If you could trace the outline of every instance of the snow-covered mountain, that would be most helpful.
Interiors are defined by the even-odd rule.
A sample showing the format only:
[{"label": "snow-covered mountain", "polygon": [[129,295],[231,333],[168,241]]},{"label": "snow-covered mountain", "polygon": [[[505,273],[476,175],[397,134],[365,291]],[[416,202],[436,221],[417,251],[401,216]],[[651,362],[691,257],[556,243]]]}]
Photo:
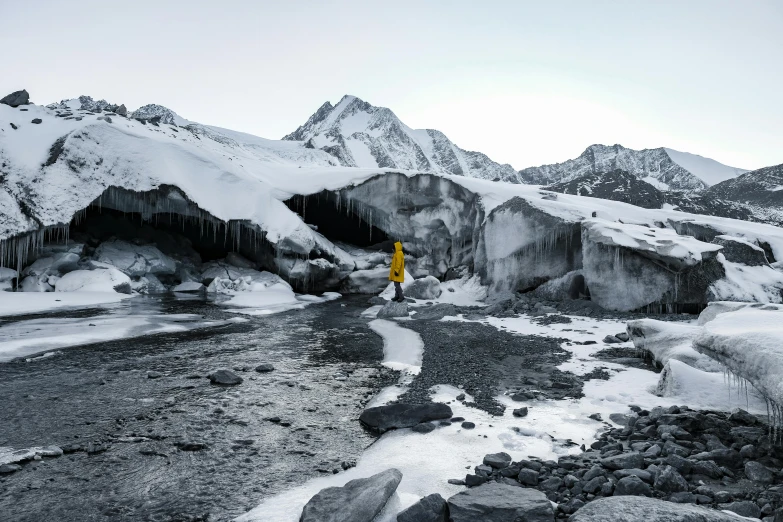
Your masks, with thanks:
[{"label": "snow-covered mountain", "polygon": [[329,102],[324,103],[304,124],[282,139],[305,142],[307,147],[323,150],[336,157],[343,166],[370,168],[398,168],[438,174],[449,174],[486,179],[518,182],[518,176],[514,168],[507,164],[498,164],[480,152],[467,151],[455,145],[440,131],[429,129],[416,130],[407,126],[388,108],[376,107],[354,96],[345,95],[335,107]]},{"label": "snow-covered mountain", "polygon": [[736,178],[724,181],[711,187],[707,192],[711,196],[727,200],[753,205],[783,209],[783,164],[748,172]]},{"label": "snow-covered mountain", "polygon": [[748,171],[724,165],[707,158],[666,148],[646,149],[640,151],[629,149],[617,144],[612,146],[596,144],[590,146],[577,158],[561,163],[523,169],[519,173],[522,182],[534,184],[550,184],[570,181],[585,175],[612,171],[618,169],[626,171],[662,190],[703,190],[715,183],[741,175]]},{"label": "snow-covered mountain", "polygon": [[612,171],[585,175],[570,181],[558,183],[544,187],[545,190],[567,194],[573,194],[616,201],[621,201],[645,208],[661,208],[664,202],[663,194],[652,185],[625,171],[618,169]]}]

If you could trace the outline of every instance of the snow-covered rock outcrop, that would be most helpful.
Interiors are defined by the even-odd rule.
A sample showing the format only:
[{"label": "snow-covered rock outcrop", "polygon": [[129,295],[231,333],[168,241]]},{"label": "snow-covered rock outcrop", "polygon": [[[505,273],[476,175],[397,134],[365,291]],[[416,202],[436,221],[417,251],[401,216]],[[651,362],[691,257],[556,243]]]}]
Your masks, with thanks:
[{"label": "snow-covered rock outcrop", "polygon": [[625,171],[619,169],[608,172],[587,174],[572,180],[556,183],[542,188],[546,190],[566,194],[574,194],[582,196],[621,201],[645,208],[661,208],[665,200],[663,193],[652,185]]},{"label": "snow-covered rock outcrop", "polygon": [[545,184],[568,182],[589,174],[596,174],[620,169],[648,182],[663,190],[702,190],[714,184],[740,175],[748,171],[721,164],[711,159],[666,148],[647,149],[638,151],[618,145],[609,146],[597,144],[589,146],[578,158],[561,163],[523,169],[519,173],[521,180],[526,183]]},{"label": "snow-covered rock outcrop", "polygon": [[512,166],[495,163],[482,153],[463,150],[450,141],[442,132],[430,129],[414,130],[407,126],[388,108],[376,107],[354,96],[345,95],[335,107],[327,101],[304,124],[282,139],[305,142],[306,146],[323,150],[336,157],[343,166],[367,168],[389,168],[413,170],[438,174],[448,174],[516,182],[519,177]]}]

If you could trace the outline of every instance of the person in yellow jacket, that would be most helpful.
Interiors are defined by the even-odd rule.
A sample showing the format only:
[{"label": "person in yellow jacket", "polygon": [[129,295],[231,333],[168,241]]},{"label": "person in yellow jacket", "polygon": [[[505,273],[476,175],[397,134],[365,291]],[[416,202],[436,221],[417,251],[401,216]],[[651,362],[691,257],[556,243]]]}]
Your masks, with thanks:
[{"label": "person in yellow jacket", "polygon": [[390,281],[394,282],[395,292],[395,297],[391,300],[397,302],[402,302],[405,300],[402,289],[401,284],[404,280],[404,255],[402,249],[402,243],[398,241],[394,243],[395,251],[392,258],[389,279]]}]

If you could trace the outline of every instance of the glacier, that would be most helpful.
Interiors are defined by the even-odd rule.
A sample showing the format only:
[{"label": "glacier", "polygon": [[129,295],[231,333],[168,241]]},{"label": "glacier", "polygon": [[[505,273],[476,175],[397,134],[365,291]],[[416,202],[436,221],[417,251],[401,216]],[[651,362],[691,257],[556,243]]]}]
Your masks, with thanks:
[{"label": "glacier", "polygon": [[[164,108],[146,106],[144,115],[155,120],[97,111],[103,103],[82,99],[48,106],[0,107],[0,257],[3,266],[16,271],[18,287],[50,292],[68,271],[117,268],[130,278],[133,291],[208,287],[215,276],[205,276],[205,262],[234,259],[228,265],[251,263],[243,268],[278,275],[297,292],[378,290],[393,239],[404,242],[407,268],[414,277],[433,276],[443,280],[452,268],[476,274],[491,298],[530,290],[579,270],[581,292],[572,292],[569,285],[549,286],[549,297],[563,299],[588,296],[602,307],[615,310],[697,311],[715,300],[780,303],[783,278],[776,260],[783,259],[783,230],[773,226],[665,209],[645,209],[625,203],[552,192],[541,187],[461,175],[417,160],[387,168],[378,162],[367,168],[348,166],[327,150],[346,138],[345,132],[368,125],[388,130],[393,112],[376,108],[350,96],[336,106],[324,105],[303,127],[279,142],[185,120]],[[55,244],[75,244],[72,235],[88,233],[103,244],[78,247],[67,261],[39,271]],[[110,232],[119,226],[128,237],[112,238]],[[237,278],[222,287],[246,288]]]}]

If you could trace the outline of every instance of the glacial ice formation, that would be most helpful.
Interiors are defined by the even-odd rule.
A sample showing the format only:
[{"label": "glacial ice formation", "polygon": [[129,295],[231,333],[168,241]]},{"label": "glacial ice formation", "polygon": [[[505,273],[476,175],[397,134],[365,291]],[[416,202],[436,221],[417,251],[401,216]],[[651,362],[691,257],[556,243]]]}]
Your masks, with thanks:
[{"label": "glacial ice formation", "polygon": [[[201,264],[239,254],[256,270],[276,273],[297,291],[321,291],[348,287],[378,291],[390,241],[402,240],[410,274],[445,279],[448,270],[466,265],[493,294],[541,289],[550,298],[590,298],[603,307],[618,310],[697,311],[713,299],[780,302],[783,279],[776,259],[783,259],[783,230],[773,226],[661,209],[645,209],[618,202],[550,192],[537,187],[442,174],[341,167],[329,153],[307,147],[304,142],[266,140],[238,132],[183,121],[184,126],[145,123],[118,115],[109,120],[82,108],[82,102],[48,107],[29,105],[24,113],[15,108],[0,105],[0,176],[0,266],[15,270],[18,277],[6,277],[1,285],[26,290],[50,290],[69,270],[95,268],[102,258],[127,273],[134,291],[170,289],[184,283],[201,283]],[[72,233],[94,233],[97,229],[101,244],[89,244],[63,267],[41,270],[44,262],[23,272],[35,260],[53,256],[43,250],[59,242],[70,246]],[[117,245],[136,242],[134,237],[110,237],[98,221],[114,219],[112,227],[143,235],[132,258],[121,259]],[[28,118],[41,118],[41,125],[24,124]]]}]

